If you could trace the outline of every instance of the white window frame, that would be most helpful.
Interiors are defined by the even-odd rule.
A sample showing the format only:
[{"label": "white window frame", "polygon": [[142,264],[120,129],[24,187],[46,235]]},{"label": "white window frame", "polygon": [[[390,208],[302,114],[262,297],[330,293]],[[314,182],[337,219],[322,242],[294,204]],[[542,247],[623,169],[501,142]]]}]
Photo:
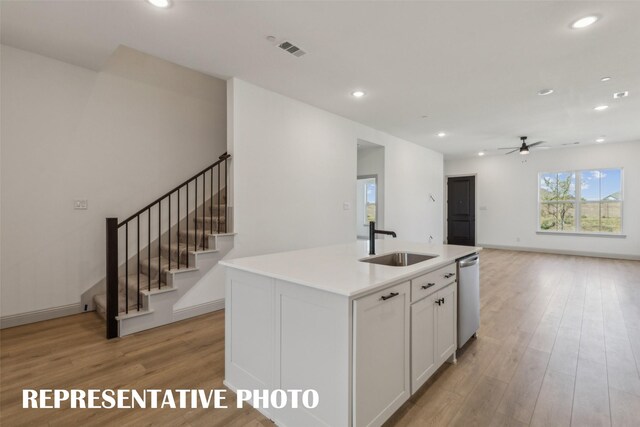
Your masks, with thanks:
[{"label": "white window frame", "polygon": [[[624,232],[624,167],[603,167],[601,168],[593,168],[574,170],[567,170],[543,172],[539,172],[537,176],[537,213],[536,217],[537,221],[536,230],[536,234],[549,234],[570,235],[591,236],[614,237],[625,237]],[[601,231],[593,232],[580,230],[581,212],[580,213],[581,197],[581,178],[582,172],[609,170],[613,169],[620,171],[620,198],[619,202],[621,211],[620,232],[609,232]],[[575,231],[547,230],[541,229],[540,224],[541,203],[573,203],[575,206]],[[572,200],[553,202],[542,202],[540,194],[541,180],[543,175],[550,174],[562,174],[560,173],[574,174],[575,178],[575,196]],[[602,203],[602,199],[597,202]]]},{"label": "white window frame", "polygon": [[[373,179],[376,190],[375,217],[375,222],[378,222],[379,191],[378,184],[378,174],[373,174],[371,175],[361,175],[357,176],[357,180],[365,180]],[[363,219],[363,226],[369,226],[367,214],[367,184],[364,184],[364,211],[362,221]]]}]

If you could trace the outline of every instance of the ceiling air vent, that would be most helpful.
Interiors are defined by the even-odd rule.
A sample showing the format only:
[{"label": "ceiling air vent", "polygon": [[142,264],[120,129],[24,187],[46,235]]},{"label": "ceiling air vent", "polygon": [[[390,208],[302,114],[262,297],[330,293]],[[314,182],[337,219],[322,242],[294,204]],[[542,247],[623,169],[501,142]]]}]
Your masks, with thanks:
[{"label": "ceiling air vent", "polygon": [[307,53],[299,47],[288,41],[283,41],[278,47],[287,52],[297,57],[301,57]]}]

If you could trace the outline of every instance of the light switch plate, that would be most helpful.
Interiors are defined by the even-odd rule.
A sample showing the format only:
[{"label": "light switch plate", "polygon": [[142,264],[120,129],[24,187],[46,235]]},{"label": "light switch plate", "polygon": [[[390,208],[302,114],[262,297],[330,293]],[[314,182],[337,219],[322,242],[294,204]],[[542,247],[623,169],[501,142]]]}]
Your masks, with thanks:
[{"label": "light switch plate", "polygon": [[343,205],[343,210],[348,211],[346,210],[350,210],[351,206],[349,202],[344,202]]},{"label": "light switch plate", "polygon": [[88,200],[84,199],[76,199],[78,200],[74,200],[74,209],[77,210],[87,210],[88,208]]}]

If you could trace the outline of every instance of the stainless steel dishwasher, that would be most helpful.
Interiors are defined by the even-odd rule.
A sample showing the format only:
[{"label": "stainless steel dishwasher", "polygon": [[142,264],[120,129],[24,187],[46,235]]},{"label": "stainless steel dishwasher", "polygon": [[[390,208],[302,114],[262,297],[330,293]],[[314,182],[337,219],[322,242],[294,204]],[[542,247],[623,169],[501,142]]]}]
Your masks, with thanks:
[{"label": "stainless steel dishwasher", "polygon": [[458,260],[458,309],[457,340],[458,348],[461,348],[471,337],[476,335],[480,325],[480,303],[479,272],[480,262],[478,253]]}]

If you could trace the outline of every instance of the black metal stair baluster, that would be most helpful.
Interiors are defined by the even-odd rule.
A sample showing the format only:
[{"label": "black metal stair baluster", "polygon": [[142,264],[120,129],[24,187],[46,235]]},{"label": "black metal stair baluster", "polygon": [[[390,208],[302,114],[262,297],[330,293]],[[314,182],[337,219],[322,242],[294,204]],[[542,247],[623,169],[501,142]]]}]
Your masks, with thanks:
[{"label": "black metal stair baluster", "polygon": [[218,188],[217,197],[217,216],[218,220],[216,226],[216,234],[220,232],[220,216],[221,210],[220,212],[221,194],[221,190],[220,186],[221,182],[221,174],[220,176],[221,170],[219,163],[217,166],[218,179],[217,190]]},{"label": "black metal stair baluster", "polygon": [[229,157],[225,157],[224,163],[225,167],[225,188],[225,217],[224,228],[224,232],[227,233],[227,227],[228,207],[228,188],[227,183],[228,173],[227,158]]},{"label": "black metal stair baluster", "polygon": [[198,191],[198,180],[197,176],[195,180],[194,199],[194,251],[197,251],[197,229],[198,229],[197,225],[198,207],[197,209]]},{"label": "black metal stair baluster", "polygon": [[125,300],[126,298],[125,307],[125,313],[128,314],[128,309],[129,303],[128,298],[129,288],[128,284],[129,280],[129,276],[128,273],[129,269],[128,264],[129,264],[128,251],[128,239],[129,235],[128,226],[129,222],[126,222],[125,225]]},{"label": "black metal stair baluster", "polygon": [[138,213],[137,218],[137,309],[139,312],[140,308],[140,272],[141,274],[140,267],[140,216]]},{"label": "black metal stair baluster", "polygon": [[177,264],[178,262],[177,268],[180,269],[180,264],[181,260],[180,253],[180,204],[180,189],[178,189],[177,198],[177,238],[176,238],[178,250],[177,251],[177,259],[178,257]]},{"label": "black metal stair baluster", "polygon": [[211,219],[210,230],[210,234],[213,234],[213,168],[209,169],[210,175],[210,210],[209,208]]},{"label": "black metal stair baluster", "polygon": [[[161,199],[158,203],[158,271],[160,271],[161,263],[162,250],[161,249],[161,215],[162,201]],[[161,285],[161,281],[159,279],[158,281],[158,288],[160,289]]]},{"label": "black metal stair baluster", "polygon": [[148,263],[148,280],[147,278],[148,284],[148,289],[150,292],[151,288],[151,274],[150,276],[151,268],[151,241],[150,237],[151,231],[151,211],[149,207],[147,215],[148,215],[148,248],[147,253],[148,259],[147,257]]},{"label": "black metal stair baluster", "polygon": [[206,224],[205,219],[206,217],[205,212],[205,208],[206,186],[206,182],[205,178],[206,176],[206,172],[202,176],[203,183],[202,184],[202,203],[203,201],[202,208],[202,250],[206,249],[205,248],[205,230]]},{"label": "black metal stair baluster", "polygon": [[187,183],[186,188],[186,255],[187,259],[186,263],[186,267],[189,268],[189,256],[188,252],[189,248],[189,183]]},{"label": "black metal stair baluster", "polygon": [[168,237],[169,251],[168,255],[169,263],[169,269],[171,269],[171,253],[172,249],[171,244],[171,230],[172,226],[171,219],[171,195],[169,195],[168,204]]}]

